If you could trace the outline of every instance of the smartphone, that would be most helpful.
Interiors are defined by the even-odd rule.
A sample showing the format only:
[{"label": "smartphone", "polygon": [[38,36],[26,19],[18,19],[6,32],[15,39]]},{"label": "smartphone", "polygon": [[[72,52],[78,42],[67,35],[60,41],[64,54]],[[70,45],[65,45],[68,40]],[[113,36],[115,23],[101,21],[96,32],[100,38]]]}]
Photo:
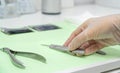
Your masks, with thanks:
[{"label": "smartphone", "polygon": [[42,25],[30,26],[32,29],[39,31],[46,31],[51,30],[62,29],[60,27],[52,24],[44,24],[46,25]]},{"label": "smartphone", "polygon": [[18,34],[26,33],[33,32],[33,31],[27,28],[1,28],[1,31],[4,33],[9,35]]}]

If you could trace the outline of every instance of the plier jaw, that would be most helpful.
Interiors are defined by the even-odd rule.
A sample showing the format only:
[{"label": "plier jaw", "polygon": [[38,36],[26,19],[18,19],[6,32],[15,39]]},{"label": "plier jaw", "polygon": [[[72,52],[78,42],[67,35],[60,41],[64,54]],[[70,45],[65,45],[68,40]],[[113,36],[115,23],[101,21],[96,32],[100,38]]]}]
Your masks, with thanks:
[{"label": "plier jaw", "polygon": [[9,55],[10,58],[12,63],[14,64],[12,65],[16,65],[14,66],[18,67],[22,69],[25,69],[25,67],[22,62],[15,58],[15,54],[18,53],[8,48],[2,48],[1,50]]}]

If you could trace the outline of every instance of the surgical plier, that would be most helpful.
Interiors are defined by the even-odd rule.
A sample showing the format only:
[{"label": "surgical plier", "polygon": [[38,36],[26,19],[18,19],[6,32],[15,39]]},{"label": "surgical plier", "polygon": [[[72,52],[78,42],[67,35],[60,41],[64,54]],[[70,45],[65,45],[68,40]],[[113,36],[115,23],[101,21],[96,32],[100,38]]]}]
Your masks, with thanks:
[{"label": "surgical plier", "polygon": [[46,62],[46,59],[42,56],[38,54],[29,52],[24,52],[18,51],[14,51],[8,48],[3,48],[1,49],[0,50],[1,50],[9,55],[11,59],[11,62],[16,66],[20,68],[24,69],[25,67],[22,62],[15,58],[15,54],[16,55],[22,56],[34,59],[40,61],[44,63]]}]

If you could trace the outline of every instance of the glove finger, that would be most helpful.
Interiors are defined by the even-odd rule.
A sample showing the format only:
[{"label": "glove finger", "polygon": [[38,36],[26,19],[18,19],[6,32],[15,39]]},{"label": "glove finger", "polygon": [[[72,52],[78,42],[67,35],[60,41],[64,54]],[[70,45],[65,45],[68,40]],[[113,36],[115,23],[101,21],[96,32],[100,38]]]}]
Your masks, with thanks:
[{"label": "glove finger", "polygon": [[85,49],[85,55],[89,55],[92,54],[105,47],[104,45],[97,43],[95,44],[94,44]]},{"label": "glove finger", "polygon": [[89,19],[81,25],[74,31],[73,32],[64,44],[64,46],[68,46],[69,44],[73,39],[75,37],[79,34],[86,29],[91,19]]},{"label": "glove finger", "polygon": [[91,45],[96,43],[95,40],[92,40],[88,41],[84,43],[80,46],[80,49],[84,49],[90,46]]}]

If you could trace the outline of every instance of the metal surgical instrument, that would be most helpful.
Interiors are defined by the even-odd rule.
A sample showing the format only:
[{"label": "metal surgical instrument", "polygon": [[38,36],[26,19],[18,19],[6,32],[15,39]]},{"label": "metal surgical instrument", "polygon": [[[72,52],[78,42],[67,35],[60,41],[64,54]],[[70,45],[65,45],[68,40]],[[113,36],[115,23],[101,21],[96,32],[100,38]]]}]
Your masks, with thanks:
[{"label": "metal surgical instrument", "polygon": [[46,63],[46,59],[42,56],[38,54],[29,52],[24,52],[18,51],[14,51],[8,48],[3,48],[1,49],[0,50],[1,50],[9,55],[12,63],[16,66],[20,68],[24,69],[25,67],[22,62],[15,58],[15,55],[23,56],[26,57],[40,61],[44,63]]},{"label": "metal surgical instrument", "polygon": [[[57,45],[53,45],[55,44],[47,45],[43,44],[41,45],[46,46],[52,49],[58,50],[59,51],[66,52],[70,53],[69,49],[68,48],[68,47]],[[76,49],[78,50],[71,51],[71,54],[79,54],[81,56],[85,55],[85,51],[82,49]],[[102,51],[100,51],[100,50],[95,53],[102,55],[106,55],[106,53]]]}]

